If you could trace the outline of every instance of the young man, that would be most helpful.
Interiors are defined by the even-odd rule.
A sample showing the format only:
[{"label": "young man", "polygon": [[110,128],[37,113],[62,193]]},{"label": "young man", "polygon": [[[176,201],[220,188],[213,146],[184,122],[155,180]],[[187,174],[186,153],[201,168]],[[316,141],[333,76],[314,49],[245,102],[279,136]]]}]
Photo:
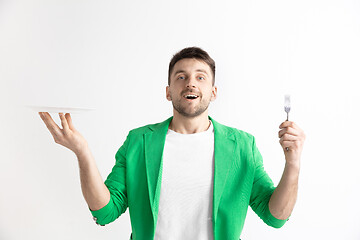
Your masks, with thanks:
[{"label": "young man", "polygon": [[182,50],[174,55],[169,65],[168,82],[166,89],[166,98],[173,104],[173,116],[160,123],[147,125],[130,131],[124,143],[117,152],[115,165],[104,183],[99,173],[86,141],[74,127],[70,114],[60,114],[62,129],[59,128],[48,113],[39,113],[54,138],[55,142],[68,148],[76,154],[79,163],[82,192],[96,223],[104,225],[115,220],[129,207],[132,230],[131,239],[217,239],[239,239],[249,205],[267,225],[278,228],[284,225],[291,213],[296,201],[301,154],[306,134],[293,122],[287,121],[280,124],[279,138],[286,160],[284,171],[280,182],[276,188],[263,168],[262,156],[256,146],[254,137],[246,132],[222,125],[208,115],[208,105],[217,97],[217,89],[215,85],[215,63],[207,53],[200,48],[192,47]]}]

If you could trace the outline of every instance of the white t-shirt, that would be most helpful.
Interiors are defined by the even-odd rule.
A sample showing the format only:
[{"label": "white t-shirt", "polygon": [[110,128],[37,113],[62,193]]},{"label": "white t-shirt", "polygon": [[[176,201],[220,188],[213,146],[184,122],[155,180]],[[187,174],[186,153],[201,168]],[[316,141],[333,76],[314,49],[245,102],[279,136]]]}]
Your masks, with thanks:
[{"label": "white t-shirt", "polygon": [[209,240],[213,239],[212,212],[213,202],[214,144],[214,133],[212,124],[210,120],[210,127],[205,131],[192,134],[181,134],[169,129],[167,133],[164,147],[163,158],[162,180],[161,185],[158,217],[155,235],[155,240]]}]

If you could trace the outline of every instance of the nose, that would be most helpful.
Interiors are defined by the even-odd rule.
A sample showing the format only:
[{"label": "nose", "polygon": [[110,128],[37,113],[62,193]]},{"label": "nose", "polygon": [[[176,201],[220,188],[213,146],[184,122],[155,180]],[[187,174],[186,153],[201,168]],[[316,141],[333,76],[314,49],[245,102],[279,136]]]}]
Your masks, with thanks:
[{"label": "nose", "polygon": [[187,88],[195,88],[196,86],[196,81],[195,77],[192,76],[188,78],[186,85]]}]

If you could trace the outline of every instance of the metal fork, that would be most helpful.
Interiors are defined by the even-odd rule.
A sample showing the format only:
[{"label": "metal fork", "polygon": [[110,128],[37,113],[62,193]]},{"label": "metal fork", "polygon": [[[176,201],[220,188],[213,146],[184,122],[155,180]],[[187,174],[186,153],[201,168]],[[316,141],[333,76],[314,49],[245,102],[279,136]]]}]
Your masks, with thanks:
[{"label": "metal fork", "polygon": [[287,112],[287,117],[286,121],[288,121],[288,119],[289,113],[291,109],[290,102],[290,95],[285,95],[285,100],[284,107],[286,114]]},{"label": "metal fork", "polygon": [[[288,121],[289,117],[289,113],[291,109],[290,102],[290,95],[285,95],[285,99],[284,106],[285,112],[287,113],[287,117],[286,121]],[[287,152],[289,149],[287,146],[286,148]]]}]

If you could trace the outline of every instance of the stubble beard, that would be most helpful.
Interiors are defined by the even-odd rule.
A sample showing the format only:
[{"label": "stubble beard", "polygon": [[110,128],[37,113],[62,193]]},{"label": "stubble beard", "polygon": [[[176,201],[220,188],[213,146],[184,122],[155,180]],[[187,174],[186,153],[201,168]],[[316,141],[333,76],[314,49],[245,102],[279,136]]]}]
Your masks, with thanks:
[{"label": "stubble beard", "polygon": [[200,99],[199,104],[195,107],[195,111],[192,111],[192,109],[189,111],[187,106],[182,105],[181,102],[182,99],[180,97],[180,99],[176,101],[172,101],[173,108],[180,114],[185,117],[192,118],[196,117],[200,115],[207,110],[210,103],[210,101],[202,101],[202,99]]}]

